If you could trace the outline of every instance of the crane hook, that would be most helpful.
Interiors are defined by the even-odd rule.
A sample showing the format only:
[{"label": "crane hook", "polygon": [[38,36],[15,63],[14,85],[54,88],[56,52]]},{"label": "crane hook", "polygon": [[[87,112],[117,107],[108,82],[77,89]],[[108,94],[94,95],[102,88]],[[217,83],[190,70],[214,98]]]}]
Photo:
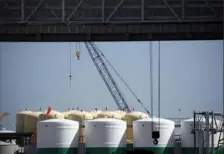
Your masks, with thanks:
[{"label": "crane hook", "polygon": [[77,50],[76,55],[76,56],[79,61],[80,57],[80,52],[78,51]]},{"label": "crane hook", "polygon": [[70,81],[72,79],[72,75],[70,73],[69,75]]},{"label": "crane hook", "polygon": [[158,144],[158,140],[156,139],[154,139],[153,142],[154,145],[157,145]]}]

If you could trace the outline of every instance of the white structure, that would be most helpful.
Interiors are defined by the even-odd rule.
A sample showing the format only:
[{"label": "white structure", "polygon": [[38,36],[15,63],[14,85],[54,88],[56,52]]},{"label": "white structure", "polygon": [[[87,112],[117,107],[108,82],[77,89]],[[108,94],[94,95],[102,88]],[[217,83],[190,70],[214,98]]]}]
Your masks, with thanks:
[{"label": "white structure", "polygon": [[86,122],[86,153],[91,154],[100,154],[98,153],[107,154],[112,154],[113,152],[117,154],[121,153],[121,154],[125,153],[126,147],[126,122],[118,119],[107,118],[104,118],[100,119],[90,120]]},{"label": "white structure", "polygon": [[[181,139],[183,151],[184,154],[193,153],[195,151],[194,148],[194,133],[193,135],[192,131],[194,128],[194,119],[192,118],[190,119],[188,119],[181,122]],[[196,147],[200,147],[201,144],[202,146],[204,139],[205,141],[205,135],[206,131],[205,131],[201,133],[200,134],[196,133],[197,134],[195,135],[199,137],[196,137]],[[196,122],[201,128],[205,128],[206,122],[206,121],[204,117],[203,118]],[[215,148],[218,144],[219,138],[220,133],[216,133],[217,134],[214,134],[214,146]],[[209,138],[209,144],[211,148],[212,144],[212,135],[210,135]],[[220,125],[221,121],[217,120],[216,121],[217,125]],[[213,127],[216,128],[216,125],[214,120]],[[210,122],[209,123],[211,124],[212,119],[209,119]]]},{"label": "white structure", "polygon": [[[13,139],[11,143],[9,143],[0,141],[0,154],[15,154],[18,150],[19,149],[18,146],[14,140]],[[6,129],[1,127],[0,130],[0,134],[9,133],[15,133],[15,131],[7,130]]]},{"label": "white structure", "polygon": [[17,147],[19,146],[14,143],[9,143],[0,141],[0,154],[13,154],[17,153],[19,148]]},{"label": "white structure", "polygon": [[[133,143],[134,149],[143,149],[151,151],[157,153],[163,153],[166,149],[166,153],[173,153],[174,142],[173,137],[175,125],[174,121],[169,120],[160,118],[161,119],[155,118],[148,118],[150,119],[145,119],[137,120],[133,122]],[[160,133],[160,138],[158,139],[158,143],[156,146],[153,142],[154,140],[152,137],[152,128],[154,132],[155,131],[159,131]]]},{"label": "white structure", "polygon": [[52,119],[48,120],[40,121],[38,122],[37,131],[37,146],[38,154],[47,154],[58,153],[62,154],[67,153],[68,150],[73,152],[70,153],[77,153],[78,144],[79,128],[79,123],[76,121],[69,120],[65,119]]}]

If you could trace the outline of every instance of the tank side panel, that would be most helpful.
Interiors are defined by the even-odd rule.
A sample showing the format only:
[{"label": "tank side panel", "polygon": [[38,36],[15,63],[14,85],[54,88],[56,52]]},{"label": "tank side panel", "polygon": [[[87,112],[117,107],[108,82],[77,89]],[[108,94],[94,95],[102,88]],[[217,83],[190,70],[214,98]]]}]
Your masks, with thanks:
[{"label": "tank side panel", "polygon": [[[133,126],[134,147],[138,148],[143,147],[164,147],[173,147],[173,137],[174,127],[174,123],[172,124],[168,123],[168,124],[160,122],[160,135],[161,136],[158,140],[158,144],[156,145],[153,144],[153,140],[151,135],[152,123],[152,122],[138,122],[136,121]],[[153,122],[154,123],[153,128],[154,126],[154,130],[157,130],[159,126],[156,122]],[[146,133],[147,132],[149,133]]]},{"label": "tank side panel", "polygon": [[86,125],[86,147],[90,148],[101,147],[126,147],[126,123],[122,121],[122,123],[106,122],[87,122]]},{"label": "tank side panel", "polygon": [[194,147],[194,136],[191,132],[191,131],[193,128],[193,122],[191,121],[183,121],[181,124],[181,135],[182,147],[186,147],[186,149],[188,149]]},{"label": "tank side panel", "polygon": [[63,148],[70,147],[78,147],[78,138],[79,132],[78,126],[79,128],[78,122],[77,125],[69,125],[61,123],[38,123],[37,143],[37,148],[46,148],[65,147]]},{"label": "tank side panel", "polygon": [[[191,133],[191,132],[193,128],[194,121],[192,120],[186,120],[188,121],[183,121],[181,124],[181,133],[182,143],[182,147],[185,147],[187,149],[192,149],[193,146],[194,148],[194,134]],[[218,145],[219,137],[219,133],[215,133],[217,134],[214,134],[214,147],[217,147]],[[196,138],[196,146],[200,143],[200,139],[198,138]],[[212,146],[211,143],[212,137],[210,134],[209,138],[210,142],[209,141],[210,145],[211,146]],[[218,126],[220,122],[221,121],[217,121]],[[196,132],[196,136],[198,136],[198,132]],[[201,122],[201,124],[203,124],[206,122]],[[206,134],[206,132],[204,132],[204,137]]]}]

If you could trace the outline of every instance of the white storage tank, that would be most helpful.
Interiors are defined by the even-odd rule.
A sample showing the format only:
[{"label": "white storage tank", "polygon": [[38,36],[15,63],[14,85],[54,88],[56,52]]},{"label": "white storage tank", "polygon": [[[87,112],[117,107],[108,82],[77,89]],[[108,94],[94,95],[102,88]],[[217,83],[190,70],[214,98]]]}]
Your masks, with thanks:
[{"label": "white storage tank", "polygon": [[[173,137],[175,125],[174,121],[169,120],[160,118],[148,118],[150,119],[145,119],[137,120],[133,122],[133,146],[135,150],[139,149],[143,149],[149,151],[154,152],[154,154],[173,154],[174,150],[174,142]],[[153,142],[154,140],[152,137],[152,127],[154,131],[159,131],[160,133],[160,138],[158,139],[158,143],[156,146]]]},{"label": "white storage tank", "polygon": [[[194,153],[196,149],[194,149],[194,133],[193,135],[192,130],[194,127],[194,119],[192,118],[190,119],[188,119],[181,122],[181,135],[182,149],[182,153],[185,154]],[[214,133],[214,147],[217,147],[219,139],[219,137],[220,133],[216,133],[215,135]],[[205,118],[203,118],[199,121],[201,122],[195,122],[198,123],[200,125],[206,125],[206,121]],[[199,144],[201,144],[202,139],[196,138],[196,147],[199,147]],[[210,139],[209,144],[210,142],[210,147],[212,147],[212,138],[210,134]],[[217,125],[219,126],[221,122],[222,121],[216,120]],[[214,120],[214,126],[212,127],[216,128],[215,122]],[[212,119],[210,119],[210,124],[211,126]],[[204,137],[206,132],[203,133]]]},{"label": "white storage tank", "polygon": [[90,120],[86,122],[86,154],[125,154],[126,150],[126,133],[125,135],[126,129],[126,122],[118,119],[108,118],[104,118],[100,119]]},{"label": "white storage tank", "polygon": [[66,119],[52,119],[48,120],[40,121],[38,122],[37,133],[37,148],[38,154],[69,154],[67,153],[77,154],[78,144],[79,127],[79,123],[78,122]]}]

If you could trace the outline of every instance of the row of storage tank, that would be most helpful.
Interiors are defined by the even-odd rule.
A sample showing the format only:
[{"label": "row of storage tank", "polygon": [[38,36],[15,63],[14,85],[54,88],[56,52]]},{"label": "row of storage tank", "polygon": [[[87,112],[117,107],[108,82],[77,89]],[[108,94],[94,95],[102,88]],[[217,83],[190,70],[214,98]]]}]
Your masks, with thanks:
[{"label": "row of storage tank", "polygon": [[16,114],[16,132],[33,132],[34,134],[31,143],[36,144],[36,142],[37,122],[40,121],[51,119],[67,119],[77,121],[80,123],[79,140],[80,143],[85,143],[85,123],[86,121],[96,119],[103,118],[108,117],[106,118],[111,118],[123,120],[127,122],[127,128],[128,126],[127,133],[127,141],[128,143],[132,143],[133,139],[132,126],[133,121],[140,119],[145,119],[150,117],[146,114],[141,112],[136,112],[126,113],[122,111],[107,111],[103,112],[99,110],[96,109],[90,112],[89,112],[78,110],[72,110],[64,112],[59,112],[52,110],[47,116],[46,112],[48,111],[39,112],[27,111],[23,111]]},{"label": "row of storage tank", "polygon": [[[46,154],[61,153],[59,154],[77,153],[79,143],[85,143],[86,149],[86,154],[94,154],[98,153],[109,154],[125,154],[127,150],[127,146],[132,144],[134,149],[143,149],[154,152],[154,154],[174,154],[174,134],[175,122],[167,119],[150,118],[146,113],[136,112],[127,113],[120,111],[107,111],[103,112],[96,110],[89,112],[74,110],[65,112],[61,113],[52,110],[48,116],[45,112],[38,112],[24,111],[17,114],[17,132],[33,132],[32,144],[37,144],[38,154]],[[194,153],[194,136],[191,132],[193,127],[194,119],[190,119],[182,122],[181,133],[183,153],[184,154]],[[151,130],[160,130],[160,138],[158,139],[158,143],[156,146],[153,142]],[[214,143],[216,147],[218,143],[219,134],[214,134]]]}]

